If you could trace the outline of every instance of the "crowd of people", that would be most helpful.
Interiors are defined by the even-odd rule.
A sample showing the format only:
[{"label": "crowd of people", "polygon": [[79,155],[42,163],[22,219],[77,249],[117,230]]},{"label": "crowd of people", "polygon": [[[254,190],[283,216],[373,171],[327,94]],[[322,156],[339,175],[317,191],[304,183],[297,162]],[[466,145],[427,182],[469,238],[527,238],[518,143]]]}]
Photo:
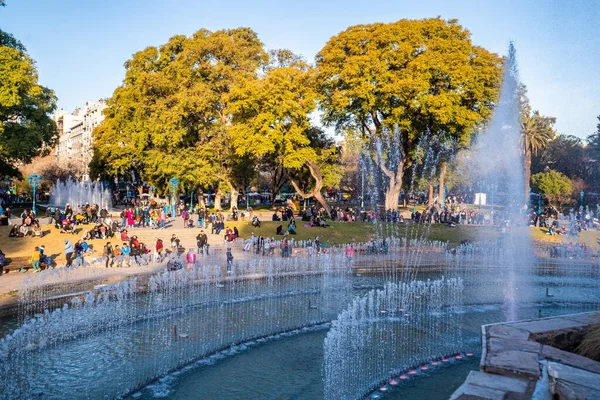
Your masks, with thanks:
[{"label": "crowd of people", "polygon": [[[63,233],[80,234],[80,239],[74,241],[64,239],[64,252],[67,266],[84,265],[86,257],[95,251],[91,242],[96,239],[115,240],[116,244],[108,242],[103,246],[102,255],[106,268],[119,268],[147,264],[153,260],[162,260],[168,255],[185,256],[187,263],[195,263],[200,256],[208,255],[210,248],[207,234],[221,236],[227,247],[241,237],[237,225],[228,226],[227,221],[249,221],[254,229],[261,229],[260,216],[250,208],[241,211],[234,207],[228,213],[221,210],[211,211],[199,204],[192,208],[182,202],[173,207],[167,204],[143,199],[122,210],[114,217],[106,209],[94,204],[79,205],[73,208],[68,203],[64,209],[48,208],[46,216]],[[441,208],[437,203],[424,209],[413,208],[409,218],[405,218],[398,210],[377,211],[351,206],[334,206],[329,214],[317,203],[304,208],[298,219],[294,204],[273,209],[271,220],[283,222],[272,232],[253,232],[248,239],[242,239],[243,251],[264,256],[291,257],[293,238],[297,233],[297,224],[301,220],[304,228],[327,228],[331,222],[375,222],[382,221],[394,223],[443,224],[454,226],[462,224],[477,225],[502,225],[506,218],[499,210],[493,211],[467,206],[459,199],[449,195]],[[137,229],[146,228],[163,230],[173,226],[173,221],[181,217],[184,229],[199,228],[200,232],[196,237],[196,249],[188,248],[186,254],[177,235],[173,234],[167,247],[159,237],[154,244],[145,244],[134,234]],[[548,227],[548,234],[565,234],[573,230],[573,224],[566,224],[564,220],[559,221],[559,211],[554,207],[548,206],[540,213],[525,209],[520,224],[525,224],[528,217],[530,226]],[[9,237],[43,236],[44,232],[36,215],[30,210],[24,210],[20,217],[20,223],[13,225],[9,233]],[[52,266],[52,260],[44,254],[44,246],[35,246],[30,262],[35,271]],[[581,211],[575,215],[575,229],[584,230],[597,225],[591,213]],[[323,253],[327,249],[316,234],[315,239],[305,242],[308,255]],[[369,251],[376,253],[384,253],[388,250],[374,244]],[[8,208],[0,206],[0,214],[11,213]]]}]

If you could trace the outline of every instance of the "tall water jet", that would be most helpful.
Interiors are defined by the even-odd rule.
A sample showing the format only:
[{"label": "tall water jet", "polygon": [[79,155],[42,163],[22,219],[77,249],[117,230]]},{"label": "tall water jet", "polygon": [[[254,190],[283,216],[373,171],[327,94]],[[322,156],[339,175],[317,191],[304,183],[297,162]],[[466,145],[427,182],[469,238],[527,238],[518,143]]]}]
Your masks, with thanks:
[{"label": "tall water jet", "polygon": [[473,153],[473,170],[478,171],[480,187],[489,193],[487,197],[492,203],[492,219],[501,226],[502,233],[497,245],[509,250],[501,253],[506,256],[500,263],[506,267],[499,272],[505,276],[505,304],[507,308],[507,320],[516,318],[517,303],[527,300],[531,296],[526,280],[521,279],[532,262],[531,240],[528,229],[518,229],[525,223],[524,212],[527,208],[523,163],[521,147],[520,112],[520,87],[515,47],[510,43],[505,65],[499,102],[490,121],[475,147]]},{"label": "tall water jet", "polygon": [[100,182],[83,181],[81,182],[74,181],[71,177],[67,181],[63,182],[59,180],[52,186],[51,191],[50,204],[62,207],[69,203],[73,208],[87,203],[99,205],[102,208],[108,209],[112,204],[110,191],[104,188]]}]

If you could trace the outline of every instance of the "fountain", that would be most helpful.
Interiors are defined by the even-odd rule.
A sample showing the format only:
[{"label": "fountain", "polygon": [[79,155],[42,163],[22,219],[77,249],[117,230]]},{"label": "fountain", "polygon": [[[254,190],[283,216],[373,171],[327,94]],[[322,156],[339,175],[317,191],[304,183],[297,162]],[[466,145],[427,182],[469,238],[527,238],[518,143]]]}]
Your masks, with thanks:
[{"label": "fountain", "polygon": [[357,296],[347,309],[342,312],[332,324],[324,343],[324,360],[325,398],[353,399],[360,398],[367,392],[386,387],[383,378],[400,378],[405,374],[416,374],[418,369],[428,370],[427,362],[448,357],[462,351],[461,319],[447,308],[450,304],[454,307],[461,305],[463,282],[459,279],[442,279],[434,281],[414,281],[407,283],[386,283],[383,289],[370,290],[365,296]]},{"label": "fountain", "polygon": [[[522,211],[525,195],[518,144],[517,70],[512,45],[506,63],[501,97],[494,116],[476,145],[470,169],[480,172],[481,187],[493,190],[488,197],[502,217],[503,232],[498,240],[481,240],[452,248],[447,242],[427,239],[432,230],[432,223],[386,223],[377,218],[373,240],[354,244],[354,258],[345,257],[344,246],[332,246],[327,254],[283,258],[258,256],[238,262],[228,274],[223,265],[194,265],[190,269],[138,277],[109,285],[96,285],[105,269],[92,262],[90,266],[41,272],[28,279],[20,289],[18,314],[11,322],[17,328],[0,328],[0,399],[25,398],[107,398],[153,396],[235,399],[246,397],[352,399],[389,397],[399,390],[411,390],[405,382],[427,376],[430,380],[478,356],[480,324],[594,310],[600,306],[600,272],[594,255],[584,249],[539,244],[534,248],[526,232]],[[51,201],[55,205],[95,203],[107,207],[111,197],[99,184],[68,181],[54,186]],[[271,362],[260,362],[260,347],[264,345],[270,361],[283,351],[293,336],[306,336],[314,358],[300,350],[303,362],[293,374],[285,375],[276,366],[267,378],[263,376]],[[420,181],[432,181],[446,142],[428,132],[418,145],[423,165],[409,177],[412,191]],[[363,196],[373,208],[382,200],[377,168],[365,157],[363,168],[367,182]],[[246,350],[246,366],[217,361]],[[77,279],[89,289],[74,294],[69,282]],[[294,252],[303,253],[304,241],[291,241]],[[307,377],[301,382],[293,380],[299,369]],[[189,392],[179,394],[187,375]],[[394,149],[392,139],[377,148]],[[574,213],[563,223],[576,226]],[[258,371],[255,376],[248,372],[252,367]]]},{"label": "fountain", "polygon": [[112,205],[111,195],[109,190],[104,188],[100,182],[93,182],[89,181],[81,182],[74,181],[71,177],[67,181],[63,182],[59,180],[52,186],[51,191],[50,204],[60,207],[64,207],[67,203],[74,207],[87,204],[97,204],[100,208],[109,209]]}]

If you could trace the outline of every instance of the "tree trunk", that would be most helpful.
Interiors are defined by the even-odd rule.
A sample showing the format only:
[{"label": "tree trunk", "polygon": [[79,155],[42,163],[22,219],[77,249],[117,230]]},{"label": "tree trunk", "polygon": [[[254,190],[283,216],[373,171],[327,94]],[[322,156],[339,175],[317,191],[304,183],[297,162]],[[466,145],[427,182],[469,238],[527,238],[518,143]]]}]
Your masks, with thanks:
[{"label": "tree trunk", "polygon": [[389,185],[386,189],[385,198],[385,209],[394,211],[398,209],[398,203],[400,194],[402,187],[402,183],[403,171],[404,163],[402,162],[398,165],[398,169],[396,173],[393,172],[380,165],[384,173],[389,179]]},{"label": "tree trunk", "polygon": [[272,189],[271,187],[273,198],[272,200],[274,201],[274,198],[279,192],[283,186],[287,181],[287,177],[283,168],[276,167],[273,173],[272,184]]},{"label": "tree trunk", "polygon": [[217,189],[217,191],[215,195],[214,206],[215,210],[222,210],[221,203],[222,197],[222,193],[220,189]]},{"label": "tree trunk", "polygon": [[530,183],[531,177],[531,149],[526,148],[523,160],[524,164],[525,194],[525,204],[529,204]]},{"label": "tree trunk", "polygon": [[444,206],[445,202],[444,189],[445,181],[445,177],[448,163],[446,162],[442,162],[441,165],[440,170],[439,181],[438,198],[438,202],[440,206]]},{"label": "tree trunk", "polygon": [[324,208],[328,215],[331,215],[331,208],[322,195],[321,192],[323,185],[323,179],[320,168],[315,162],[310,161],[306,161],[306,165],[307,165],[311,174],[315,181],[314,189],[310,192],[306,193],[302,191],[294,180],[290,180],[290,182],[298,194],[304,199],[314,196]]},{"label": "tree trunk", "polygon": [[432,183],[429,184],[428,197],[428,205],[429,207],[433,206],[434,202],[434,196],[433,191],[434,193],[434,188]]},{"label": "tree trunk", "polygon": [[231,211],[234,207],[237,208],[238,206],[238,201],[239,193],[237,189],[230,183],[232,182],[227,182],[231,192],[230,201],[230,209]]},{"label": "tree trunk", "polygon": [[207,208],[204,200],[203,193],[202,189],[198,189],[197,194],[197,195],[199,207],[201,209]]},{"label": "tree trunk", "polygon": [[328,203],[326,201],[321,192],[319,191],[320,192],[316,192],[313,194],[314,196],[317,200],[324,208],[328,214],[329,215],[331,215],[331,210],[332,210]]}]

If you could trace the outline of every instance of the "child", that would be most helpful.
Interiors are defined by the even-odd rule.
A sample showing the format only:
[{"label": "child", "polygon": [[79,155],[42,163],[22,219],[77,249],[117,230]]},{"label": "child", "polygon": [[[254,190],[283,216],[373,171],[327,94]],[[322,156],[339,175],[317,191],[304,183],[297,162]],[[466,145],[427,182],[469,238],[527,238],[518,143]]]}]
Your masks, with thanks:
[{"label": "child", "polygon": [[227,262],[227,273],[229,274],[232,272],[233,260],[232,250],[230,246],[229,248],[228,246],[226,254]]},{"label": "child", "polygon": [[[39,270],[39,266],[40,254],[39,249],[36,245],[32,254],[31,260],[31,264],[34,270],[34,272],[38,272]],[[22,272],[25,272],[25,268],[22,268],[18,271]]]}]

